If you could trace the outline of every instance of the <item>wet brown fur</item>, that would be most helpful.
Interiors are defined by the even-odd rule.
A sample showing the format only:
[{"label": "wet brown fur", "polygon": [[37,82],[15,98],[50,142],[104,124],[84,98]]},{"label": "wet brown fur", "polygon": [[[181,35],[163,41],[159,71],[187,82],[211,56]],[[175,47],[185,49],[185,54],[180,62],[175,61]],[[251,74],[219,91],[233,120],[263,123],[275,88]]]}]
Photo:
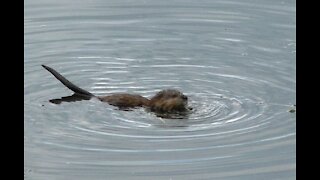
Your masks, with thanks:
[{"label": "wet brown fur", "polygon": [[50,102],[58,104],[64,101],[70,102],[72,101],[87,100],[91,98],[91,97],[95,97],[102,101],[102,102],[106,102],[111,105],[119,107],[121,109],[133,108],[138,107],[144,107],[149,109],[154,112],[162,113],[179,112],[183,112],[188,110],[187,105],[188,98],[184,94],[177,90],[173,89],[169,89],[163,90],[159,92],[154,96],[150,99],[144,97],[139,95],[131,94],[116,94],[105,96],[96,96],[87,91],[80,88],[73,84],[53,69],[47,66],[41,65],[51,73],[68,88],[75,92],[74,95],[57,99],[50,100]]}]

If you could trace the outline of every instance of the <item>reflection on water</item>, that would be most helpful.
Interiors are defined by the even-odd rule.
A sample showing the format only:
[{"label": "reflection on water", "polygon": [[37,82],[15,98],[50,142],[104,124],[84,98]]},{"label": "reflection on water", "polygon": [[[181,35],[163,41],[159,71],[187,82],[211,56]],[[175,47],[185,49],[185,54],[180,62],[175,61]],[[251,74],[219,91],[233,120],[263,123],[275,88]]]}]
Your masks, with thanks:
[{"label": "reflection on water", "polygon": [[[285,1],[202,1],[181,0],[171,1],[134,1],[96,0],[83,2],[47,0],[43,1],[31,0],[25,2],[25,124],[24,144],[25,148],[25,179],[204,179],[295,179],[296,159],[295,151],[296,137],[295,59],[296,55],[295,24],[295,2]],[[46,64],[56,68],[72,82],[98,96],[124,92],[138,94],[149,98],[162,89],[174,88],[178,89],[188,96],[189,105],[193,108],[188,116],[176,119],[162,118],[142,108],[138,108],[131,111],[122,111],[96,99],[81,101],[74,95],[69,103],[61,103],[57,98],[73,94],[40,66]],[[57,104],[49,103],[52,98]]]},{"label": "reflection on water", "polygon": [[90,97],[89,97],[81,95],[74,93],[73,95],[61,97],[62,98],[52,99],[48,101],[55,104],[61,104],[63,102],[73,102],[85,100],[89,100],[92,98]]}]

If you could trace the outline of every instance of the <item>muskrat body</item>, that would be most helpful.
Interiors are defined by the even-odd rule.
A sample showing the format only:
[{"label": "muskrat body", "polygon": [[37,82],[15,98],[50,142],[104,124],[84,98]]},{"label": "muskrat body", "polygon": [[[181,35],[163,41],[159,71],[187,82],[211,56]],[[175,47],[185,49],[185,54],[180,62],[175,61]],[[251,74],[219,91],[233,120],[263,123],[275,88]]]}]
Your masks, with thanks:
[{"label": "muskrat body", "polygon": [[150,100],[142,96],[133,94],[112,94],[114,95],[105,96],[101,96],[97,98],[103,102],[106,102],[110,104],[111,105],[116,106],[122,108],[127,108],[144,107],[148,107],[150,102]]},{"label": "muskrat body", "polygon": [[130,108],[143,107],[147,108],[151,111],[159,113],[184,112],[191,108],[187,108],[188,98],[184,94],[177,90],[173,89],[169,89],[163,90],[159,92],[154,96],[150,99],[144,97],[136,94],[128,94],[124,93],[114,94],[106,96],[96,96],[89,92],[85,90],[80,88],[69,81],[64,77],[56,71],[48,66],[41,65],[46,69],[52,74],[63,84],[75,93],[71,96],[63,97],[59,99],[53,99],[49,101],[53,103],[58,104],[64,101],[68,102],[82,100],[88,100],[94,97],[98,99],[103,102],[107,102],[109,104],[120,108],[121,109],[126,109]]}]

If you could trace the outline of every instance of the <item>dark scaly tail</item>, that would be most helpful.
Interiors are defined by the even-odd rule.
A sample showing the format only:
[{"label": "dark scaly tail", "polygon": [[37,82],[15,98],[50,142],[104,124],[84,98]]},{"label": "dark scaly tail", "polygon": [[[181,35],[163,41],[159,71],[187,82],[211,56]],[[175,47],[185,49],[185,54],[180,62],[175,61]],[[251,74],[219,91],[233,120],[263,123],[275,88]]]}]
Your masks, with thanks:
[{"label": "dark scaly tail", "polygon": [[95,96],[91,93],[85,90],[78,87],[69,81],[64,77],[56,71],[53,69],[45,65],[41,65],[52,74],[63,84],[68,88],[77,94],[80,95],[92,97],[93,97]]}]

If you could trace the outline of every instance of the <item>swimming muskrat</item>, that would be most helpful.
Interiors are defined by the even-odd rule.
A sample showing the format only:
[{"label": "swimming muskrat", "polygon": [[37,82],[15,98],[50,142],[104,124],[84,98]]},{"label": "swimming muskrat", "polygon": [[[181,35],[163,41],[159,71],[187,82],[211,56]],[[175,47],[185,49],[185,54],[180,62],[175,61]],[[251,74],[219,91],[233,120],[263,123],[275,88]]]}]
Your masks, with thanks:
[{"label": "swimming muskrat", "polygon": [[68,102],[75,101],[84,100],[88,100],[92,98],[96,98],[103,102],[107,102],[109,104],[114,106],[119,107],[119,109],[127,110],[131,108],[140,107],[144,107],[149,109],[150,111],[158,113],[158,115],[162,113],[174,113],[185,112],[193,108],[187,107],[188,101],[188,97],[181,92],[177,90],[173,89],[169,89],[163,90],[159,92],[154,96],[150,99],[144,97],[139,95],[122,93],[105,96],[96,96],[89,92],[85,90],[78,87],[69,81],[55,70],[45,65],[41,65],[51,73],[63,84],[75,93],[71,96],[63,97],[59,99],[53,99],[49,101],[53,103],[58,104],[64,101]]}]

